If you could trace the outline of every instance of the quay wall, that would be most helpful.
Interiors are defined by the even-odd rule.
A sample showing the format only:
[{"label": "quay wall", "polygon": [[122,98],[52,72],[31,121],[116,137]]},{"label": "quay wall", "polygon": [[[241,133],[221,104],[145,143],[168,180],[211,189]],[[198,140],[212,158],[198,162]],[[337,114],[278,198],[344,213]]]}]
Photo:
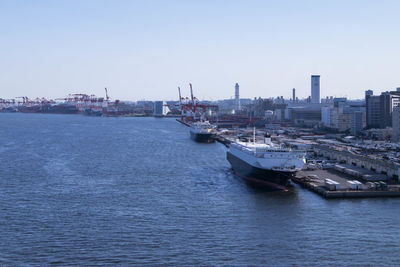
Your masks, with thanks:
[{"label": "quay wall", "polygon": [[399,182],[400,172],[400,165],[395,163],[387,162],[379,159],[375,159],[365,155],[356,154],[346,150],[337,150],[331,147],[323,145],[314,145],[313,149],[315,154],[337,161],[367,169],[380,174],[384,174],[388,176],[388,179],[397,179]]}]

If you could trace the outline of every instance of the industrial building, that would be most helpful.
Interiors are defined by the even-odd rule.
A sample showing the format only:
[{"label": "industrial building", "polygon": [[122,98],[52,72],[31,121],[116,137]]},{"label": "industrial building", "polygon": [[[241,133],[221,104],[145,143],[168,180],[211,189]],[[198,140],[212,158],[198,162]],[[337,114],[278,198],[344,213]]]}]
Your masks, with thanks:
[{"label": "industrial building", "polygon": [[314,151],[316,154],[342,163],[367,169],[379,174],[383,174],[387,176],[387,179],[391,179],[393,178],[397,180],[399,179],[400,171],[400,164],[392,162],[386,161],[376,158],[372,158],[368,155],[361,154],[357,154],[350,150],[341,148],[331,145],[314,145]]}]

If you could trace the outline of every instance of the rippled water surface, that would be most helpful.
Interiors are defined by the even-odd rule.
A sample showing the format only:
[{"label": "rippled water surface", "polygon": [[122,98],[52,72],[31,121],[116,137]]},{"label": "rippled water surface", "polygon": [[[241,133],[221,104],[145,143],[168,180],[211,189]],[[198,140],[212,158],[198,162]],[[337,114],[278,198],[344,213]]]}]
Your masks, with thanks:
[{"label": "rippled water surface", "polygon": [[190,140],[187,128],[172,119],[140,118],[101,118],[72,115],[0,114],[0,263],[4,265],[44,265],[48,264],[73,265],[197,265],[344,265],[398,265],[400,258],[400,199],[325,200],[295,185],[288,193],[271,193],[255,190],[233,175],[225,158],[226,148],[219,144],[197,144]]}]

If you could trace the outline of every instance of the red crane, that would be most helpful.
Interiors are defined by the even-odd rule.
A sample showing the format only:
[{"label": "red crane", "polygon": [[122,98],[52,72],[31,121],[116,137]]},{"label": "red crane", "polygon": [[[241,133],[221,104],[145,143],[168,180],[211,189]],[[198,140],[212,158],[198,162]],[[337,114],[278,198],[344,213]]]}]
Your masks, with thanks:
[{"label": "red crane", "polygon": [[[200,116],[200,120],[201,119],[205,118],[205,114],[207,111],[207,109],[214,108],[212,109],[218,110],[218,106],[216,105],[202,104],[204,103],[199,102],[197,98],[193,96],[193,90],[192,85],[193,84],[189,83],[191,96],[191,102],[187,97],[186,100],[188,101],[182,102],[185,98],[182,98],[181,95],[180,87],[178,87],[179,97],[179,103],[181,111],[181,120],[184,121],[195,121],[196,119],[196,112],[198,112]],[[190,113],[189,115],[187,114]]]}]

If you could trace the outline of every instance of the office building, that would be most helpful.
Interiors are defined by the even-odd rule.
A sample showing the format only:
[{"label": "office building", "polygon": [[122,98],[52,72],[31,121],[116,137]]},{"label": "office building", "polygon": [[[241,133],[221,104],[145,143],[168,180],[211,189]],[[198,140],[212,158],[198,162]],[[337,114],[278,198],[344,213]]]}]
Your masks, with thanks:
[{"label": "office building", "polygon": [[380,126],[381,111],[380,108],[380,96],[374,96],[372,90],[368,90],[365,94],[366,108],[366,115],[367,127],[370,128],[379,128]]},{"label": "office building", "polygon": [[311,78],[311,103],[320,103],[320,75],[312,75]]}]

